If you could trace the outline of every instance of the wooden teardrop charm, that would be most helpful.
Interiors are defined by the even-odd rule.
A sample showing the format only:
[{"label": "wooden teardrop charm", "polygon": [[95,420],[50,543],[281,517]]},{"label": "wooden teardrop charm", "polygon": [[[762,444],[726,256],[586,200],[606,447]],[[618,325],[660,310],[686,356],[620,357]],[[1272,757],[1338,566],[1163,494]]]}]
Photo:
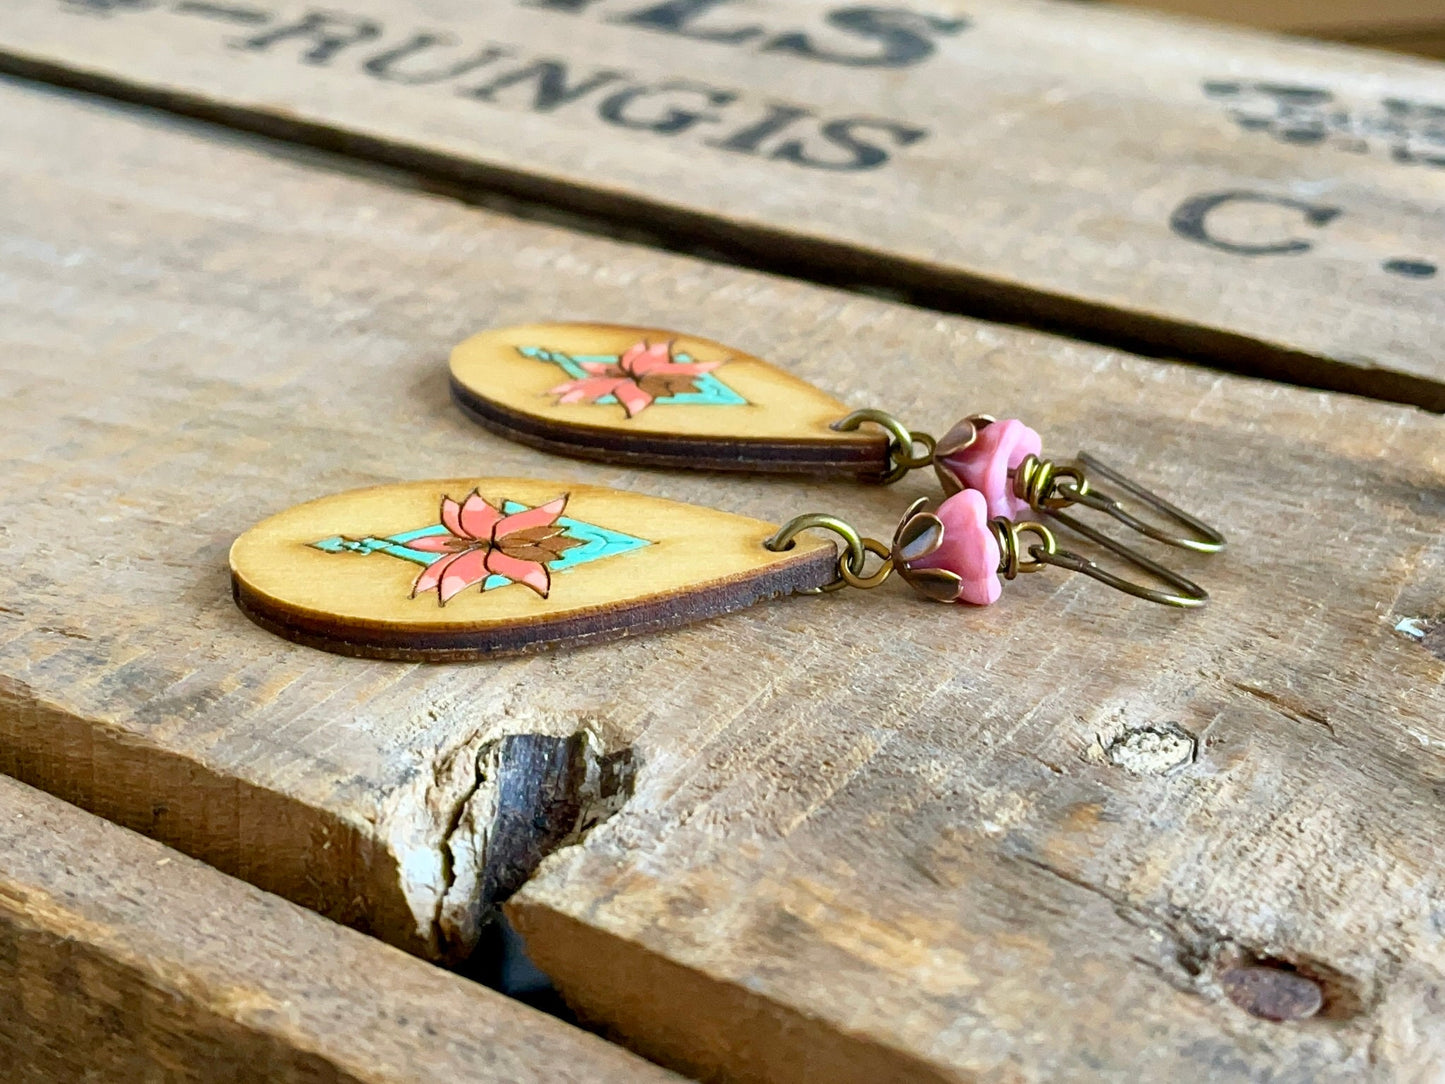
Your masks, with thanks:
[{"label": "wooden teardrop charm", "polygon": [[838,557],[832,542],[801,536],[787,552],[771,552],[762,544],[777,528],[764,522],[715,510],[605,488],[523,479],[487,478],[408,483],[347,492],[293,507],[258,524],[235,541],[230,556],[234,596],[240,608],[263,628],[294,641],[348,655],[422,661],[457,661],[652,631],[742,608],[760,599],[823,586],[836,577]]},{"label": "wooden teardrop charm", "polygon": [[533,324],[483,332],[456,346],[451,358],[451,386],[456,400],[472,416],[501,435],[542,449],[590,459],[652,466],[815,474],[879,481],[890,471],[888,437],[875,430],[842,432],[829,427],[849,413],[848,406],[763,360],[709,340],[658,329],[594,324]]}]

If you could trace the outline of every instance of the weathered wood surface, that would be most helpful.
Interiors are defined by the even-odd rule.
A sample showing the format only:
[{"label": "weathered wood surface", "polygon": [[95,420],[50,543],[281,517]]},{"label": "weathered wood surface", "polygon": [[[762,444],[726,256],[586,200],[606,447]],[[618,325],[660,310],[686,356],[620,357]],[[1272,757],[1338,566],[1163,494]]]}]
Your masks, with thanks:
[{"label": "weathered wood surface", "polygon": [[1437,64],[1176,22],[1166,16],[1029,0],[927,0],[870,8],[819,0],[354,0],[321,9],[279,0],[9,0],[0,29],[0,68],[101,90],[402,164],[475,191],[495,188],[644,225],[679,243],[703,243],[783,269],[914,292],[937,307],[1036,323],[1219,366],[1445,409],[1445,369],[1437,339],[1445,308],[1445,69]]},{"label": "weathered wood surface", "polygon": [[0,777],[0,1074],[12,1084],[90,1081],[305,1082],[526,1082],[679,1081],[677,1077],[575,1028],[237,881],[176,852],[7,778]]},{"label": "weathered wood surface", "polygon": [[[621,801],[634,767],[636,795],[580,847],[565,847],[518,902],[517,917],[572,999],[630,1042],[696,1074],[731,1080],[864,1079],[1428,1079],[1441,1065],[1439,920],[1445,696],[1438,619],[1445,607],[1445,419],[1402,408],[1213,374],[524,224],[277,155],[170,119],[0,87],[0,164],[0,392],[4,392],[0,768],[263,886],[422,954],[465,955],[489,906],[531,873],[499,840],[537,851],[565,844]],[[486,665],[427,667],[337,658],[265,635],[228,598],[226,548],[251,523],[300,500],[366,483],[487,472],[576,477],[777,520],[811,508],[837,510],[877,533],[930,481],[875,487],[626,470],[544,456],[482,432],[448,401],[446,355],[476,329],[561,316],[685,328],[774,360],[804,378],[935,428],[975,410],[1027,416],[1060,455],[1086,445],[1220,522],[1232,543],[1220,558],[1184,562],[1215,594],[1202,613],[1170,613],[1061,572],[1020,578],[1001,605],[978,612],[922,602],[903,589],[778,602],[652,639]],[[1290,1024],[1256,1020],[1224,993],[1271,1012],[1234,962],[1284,960],[1325,985],[1322,1013]]]}]

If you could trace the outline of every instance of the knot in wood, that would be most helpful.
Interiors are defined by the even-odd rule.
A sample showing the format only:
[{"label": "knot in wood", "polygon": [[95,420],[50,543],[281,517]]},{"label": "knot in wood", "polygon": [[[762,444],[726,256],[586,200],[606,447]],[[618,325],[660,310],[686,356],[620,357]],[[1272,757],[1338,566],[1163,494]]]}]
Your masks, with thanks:
[{"label": "knot in wood", "polygon": [[1231,968],[1219,975],[1219,982],[1229,999],[1246,1012],[1261,1018],[1279,1022],[1305,1019],[1318,1013],[1324,1002],[1322,987],[1315,980],[1293,971],[1266,965],[1251,965]]},{"label": "knot in wood", "polygon": [[1194,761],[1198,743],[1193,734],[1172,722],[1163,724],[1130,728],[1113,740],[1106,749],[1110,763],[1136,775],[1158,775],[1167,773]]}]

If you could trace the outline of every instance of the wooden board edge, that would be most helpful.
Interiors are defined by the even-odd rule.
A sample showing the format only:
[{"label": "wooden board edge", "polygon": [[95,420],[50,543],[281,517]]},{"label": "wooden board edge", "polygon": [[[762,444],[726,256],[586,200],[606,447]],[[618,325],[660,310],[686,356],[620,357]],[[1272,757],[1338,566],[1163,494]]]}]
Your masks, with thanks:
[{"label": "wooden board edge", "polygon": [[[220,773],[194,758],[144,743],[103,720],[83,717],[40,698],[20,682],[0,680],[0,772],[104,819],[168,845],[221,871],[317,912],[338,923],[361,929],[407,952],[424,957],[437,956],[436,930],[421,930],[405,896],[396,854],[362,827],[312,803]],[[273,848],[262,861],[238,848],[232,835],[197,832],[194,826],[217,821],[244,826],[290,826],[291,837],[310,841],[305,848]],[[73,756],[84,749],[86,770],[79,770]],[[158,778],[171,783],[157,788]]]},{"label": "wooden board edge", "polygon": [[960,1079],[946,1074],[905,1049],[882,1044],[871,1037],[846,1031],[747,989],[743,984],[716,978],[529,899],[525,888],[505,906],[506,913],[525,940],[529,956],[551,977],[565,999],[584,1021],[648,1059],[697,1079],[767,1082],[827,1081],[831,1084],[959,1084]]},{"label": "wooden board edge", "polygon": [[521,1081],[675,1081],[675,1076],[503,996],[342,927],[15,781],[0,775],[0,1058],[10,1081],[121,1080],[332,1082],[343,1084],[439,1080],[499,1084]]}]

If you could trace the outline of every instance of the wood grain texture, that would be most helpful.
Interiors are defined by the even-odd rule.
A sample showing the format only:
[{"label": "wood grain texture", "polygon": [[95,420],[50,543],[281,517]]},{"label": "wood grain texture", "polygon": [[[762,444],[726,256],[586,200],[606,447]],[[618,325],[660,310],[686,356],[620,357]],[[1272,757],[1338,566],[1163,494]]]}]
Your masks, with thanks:
[{"label": "wood grain texture", "polygon": [[1030,0],[917,0],[879,14],[831,0],[354,0],[320,9],[272,0],[220,5],[171,0],[10,0],[0,37],[6,70],[93,88],[414,168],[470,191],[499,190],[605,216],[794,272],[910,292],[936,306],[1059,328],[1155,353],[1445,410],[1445,370],[1436,341],[1445,306],[1445,155],[1438,112],[1445,106],[1445,69],[1436,64],[1179,22],[1164,16]]},{"label": "wood grain texture", "polygon": [[[543,324],[478,332],[453,349],[450,363],[452,392],[461,408],[501,435],[551,452],[621,464],[766,473],[783,472],[880,482],[891,468],[888,439],[874,428],[844,432],[831,427],[849,412],[844,403],[765,361],[728,346],[665,329],[620,327],[595,324]],[[588,383],[589,372],[574,362],[570,374],[557,367],[557,356],[621,358],[648,344],[666,347],[674,362],[718,367],[701,376],[722,382],[711,403],[677,400],[665,387],[650,386],[644,374],[625,405],[602,384]],[[699,396],[685,381],[676,388]],[[616,365],[604,366],[604,372],[625,373]]]},{"label": "wood grain texture", "polygon": [[[519,223],[190,129],[180,121],[0,87],[0,143],[27,149],[0,161],[0,308],[4,529],[0,536],[0,768],[419,954],[465,956],[499,804],[484,753],[510,734],[591,735],[606,756],[634,752],[636,794],[583,844],[555,852],[516,904],[532,946],[582,1009],[640,1048],[718,1080],[798,1080],[798,1066],[917,1079],[1423,1080],[1439,1074],[1444,664],[1434,632],[1445,606],[1445,420],[1418,411],[1222,376]],[[766,519],[828,508],[882,534],[929,479],[887,488],[629,470],[547,457],[482,432],[449,402],[446,353],[470,331],[559,315],[688,329],[769,358],[809,381],[937,428],[973,411],[1026,417],[1055,449],[1090,448],[1219,523],[1232,542],[1221,557],[1184,563],[1214,594],[1206,611],[1174,614],[1068,575],[1021,577],[1002,604],[979,612],[927,603],[902,588],[769,605],[643,641],[471,666],[425,667],[336,657],[278,641],[244,619],[228,598],[226,548],[256,519],[323,492],[410,478],[516,473],[632,488]],[[1248,967],[1289,965],[1322,983],[1324,1010],[1287,1025],[1250,1016],[1215,978]]]},{"label": "wood grain texture", "polygon": [[11,1084],[56,1084],[75,1081],[332,1082],[339,1084],[462,1081],[514,1084],[527,1082],[678,1081],[676,1077],[572,1027],[244,884],[171,850],[19,783],[0,776],[0,1056]]}]

